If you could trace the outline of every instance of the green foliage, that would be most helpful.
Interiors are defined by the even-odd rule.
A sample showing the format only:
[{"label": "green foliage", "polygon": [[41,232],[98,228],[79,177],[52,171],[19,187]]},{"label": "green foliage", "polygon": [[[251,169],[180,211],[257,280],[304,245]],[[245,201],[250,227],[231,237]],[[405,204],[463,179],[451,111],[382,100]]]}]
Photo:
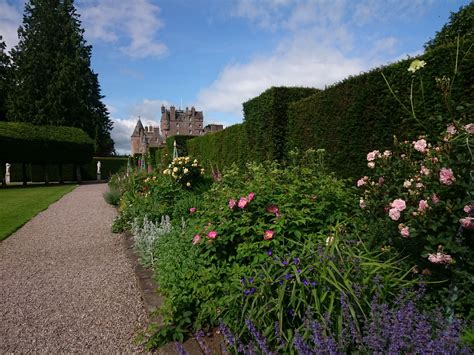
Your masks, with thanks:
[{"label": "green foliage", "polygon": [[114,206],[118,206],[120,201],[121,196],[120,192],[119,192],[115,190],[110,190],[103,193],[104,200],[109,204]]},{"label": "green foliage", "polygon": [[166,140],[166,144],[167,150],[169,153],[171,157],[172,157],[174,149],[174,142],[176,141],[177,150],[178,152],[178,156],[187,156],[188,154],[187,145],[187,141],[191,139],[195,138],[195,136],[179,135],[173,135],[175,136],[168,137]]},{"label": "green foliage", "polygon": [[288,128],[288,107],[292,103],[314,94],[320,90],[310,88],[272,87],[257,97],[247,102],[243,103],[244,119],[244,123],[247,134],[247,141],[249,148],[249,160],[255,161],[276,160],[281,160],[286,156],[285,152],[286,140]]},{"label": "green foliage", "polygon": [[188,156],[184,157],[178,157],[173,160],[163,172],[164,175],[168,175],[178,183],[182,185],[184,188],[191,189],[197,184],[201,181],[204,174],[204,169],[200,165],[197,159],[193,159]]},{"label": "green foliage", "polygon": [[97,76],[90,68],[91,46],[86,45],[77,12],[72,0],[56,1],[31,0],[26,3],[22,26],[19,30],[19,43],[12,51],[12,84],[8,99],[8,120],[27,122],[37,125],[72,126],[83,129],[95,142],[94,153],[102,155],[110,154],[114,148],[110,135],[112,125],[106,107],[103,103]]},{"label": "green foliage", "polygon": [[158,171],[162,171],[164,170],[166,166],[168,166],[171,161],[172,155],[172,153],[170,154],[166,146],[161,148],[158,148],[154,151],[155,155],[155,161],[157,165],[157,169]]},{"label": "green foliage", "polygon": [[97,180],[97,162],[100,161],[101,163],[101,178],[106,179],[110,178],[115,174],[121,171],[125,171],[127,165],[128,159],[127,157],[94,157],[91,162],[88,163],[81,166],[81,176],[83,180]]},{"label": "green foliage", "polygon": [[205,135],[188,141],[187,145],[190,155],[197,157],[206,167],[212,170],[212,167],[217,166],[220,170],[235,163],[239,166],[244,166],[247,161],[251,148],[248,144],[247,139],[247,133],[244,124],[238,124],[226,128],[221,131],[213,133],[209,133]]},{"label": "green foliage", "polygon": [[430,50],[437,47],[437,46],[455,43],[458,38],[463,39],[468,39],[474,37],[474,2],[471,2],[465,6],[463,6],[456,12],[451,14],[448,23],[443,26],[441,30],[437,32],[434,38],[428,41],[425,45],[425,50]]},{"label": "green foliage", "polygon": [[[427,65],[417,73],[416,80],[407,70],[412,60],[406,60],[357,76],[349,78],[310,97],[289,105],[289,115],[287,149],[295,148],[306,149],[310,147],[326,149],[328,156],[328,167],[342,176],[356,176],[367,169],[364,159],[367,152],[376,149],[390,149],[394,134],[403,139],[412,139],[421,133],[435,136],[446,127],[456,113],[456,108],[463,108],[465,116],[472,117],[474,106],[469,106],[474,100],[474,87],[471,82],[474,75],[474,51],[470,50],[473,41],[461,43],[458,55],[455,46],[443,46],[435,48],[421,57]],[[457,68],[455,77],[450,83],[451,89],[448,95],[440,80],[451,76],[453,68]],[[413,119],[410,100],[410,87],[414,87],[412,93],[414,110],[422,121]],[[391,86],[392,92],[387,86],[382,73]]]},{"label": "green foliage", "polygon": [[14,163],[28,162],[41,164],[50,163],[83,163],[91,160],[94,147],[93,142],[83,130],[77,128],[50,126],[35,126],[27,123],[11,122],[0,122],[0,156],[3,161]]},{"label": "green foliage", "polygon": [[6,52],[6,43],[2,40],[2,36],[0,34],[0,121],[6,121],[6,114],[7,110],[6,105],[7,94],[9,90],[9,86],[11,78],[10,71],[10,59]]}]

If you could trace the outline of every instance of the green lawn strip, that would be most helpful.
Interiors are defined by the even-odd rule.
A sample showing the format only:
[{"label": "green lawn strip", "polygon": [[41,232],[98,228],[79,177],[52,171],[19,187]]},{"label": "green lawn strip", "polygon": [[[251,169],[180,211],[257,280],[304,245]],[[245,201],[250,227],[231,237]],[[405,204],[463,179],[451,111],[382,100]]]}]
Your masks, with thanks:
[{"label": "green lawn strip", "polygon": [[33,187],[0,189],[0,241],[6,238],[32,218],[51,204],[59,199],[64,195],[74,189],[77,185],[63,185],[59,186],[43,186]]}]

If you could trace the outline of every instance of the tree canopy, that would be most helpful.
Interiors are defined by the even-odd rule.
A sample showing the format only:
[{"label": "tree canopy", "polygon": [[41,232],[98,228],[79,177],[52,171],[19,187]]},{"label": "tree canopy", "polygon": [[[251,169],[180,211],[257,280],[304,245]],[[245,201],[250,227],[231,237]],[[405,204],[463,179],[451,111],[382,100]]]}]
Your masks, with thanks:
[{"label": "tree canopy", "polygon": [[105,155],[112,153],[114,149],[114,144],[110,136],[112,125],[107,108],[103,103],[97,75],[90,67],[92,47],[86,44],[78,15],[73,0],[30,0],[26,3],[22,24],[18,30],[19,43],[11,52],[13,84],[8,96],[7,120],[27,122],[37,125],[69,126],[83,129],[94,141],[96,154]]},{"label": "tree canopy", "polygon": [[9,58],[6,52],[6,43],[2,40],[2,36],[0,34],[0,121],[6,120],[6,101],[8,89],[9,77],[8,73],[9,67]]}]

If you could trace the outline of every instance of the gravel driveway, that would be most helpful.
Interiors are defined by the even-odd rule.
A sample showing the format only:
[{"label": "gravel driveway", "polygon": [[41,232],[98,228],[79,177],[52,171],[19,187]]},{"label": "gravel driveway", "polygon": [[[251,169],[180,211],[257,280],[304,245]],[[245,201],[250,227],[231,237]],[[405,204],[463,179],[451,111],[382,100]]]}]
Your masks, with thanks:
[{"label": "gravel driveway", "polygon": [[110,232],[111,223],[116,214],[115,210],[104,202],[102,194],[107,188],[107,184],[81,185],[45,210],[0,244],[0,353],[85,353],[127,353],[141,351],[132,344],[135,332],[146,324],[146,316],[131,264],[125,253],[121,237]]}]

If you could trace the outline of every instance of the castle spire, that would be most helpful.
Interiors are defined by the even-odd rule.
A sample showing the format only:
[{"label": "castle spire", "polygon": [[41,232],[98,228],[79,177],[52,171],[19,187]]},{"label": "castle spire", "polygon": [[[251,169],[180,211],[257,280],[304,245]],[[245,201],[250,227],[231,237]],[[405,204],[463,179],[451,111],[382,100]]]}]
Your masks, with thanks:
[{"label": "castle spire", "polygon": [[139,115],[138,121],[134,130],[131,137],[139,137],[140,135],[140,131],[144,131],[144,128],[140,118],[140,116]]}]

